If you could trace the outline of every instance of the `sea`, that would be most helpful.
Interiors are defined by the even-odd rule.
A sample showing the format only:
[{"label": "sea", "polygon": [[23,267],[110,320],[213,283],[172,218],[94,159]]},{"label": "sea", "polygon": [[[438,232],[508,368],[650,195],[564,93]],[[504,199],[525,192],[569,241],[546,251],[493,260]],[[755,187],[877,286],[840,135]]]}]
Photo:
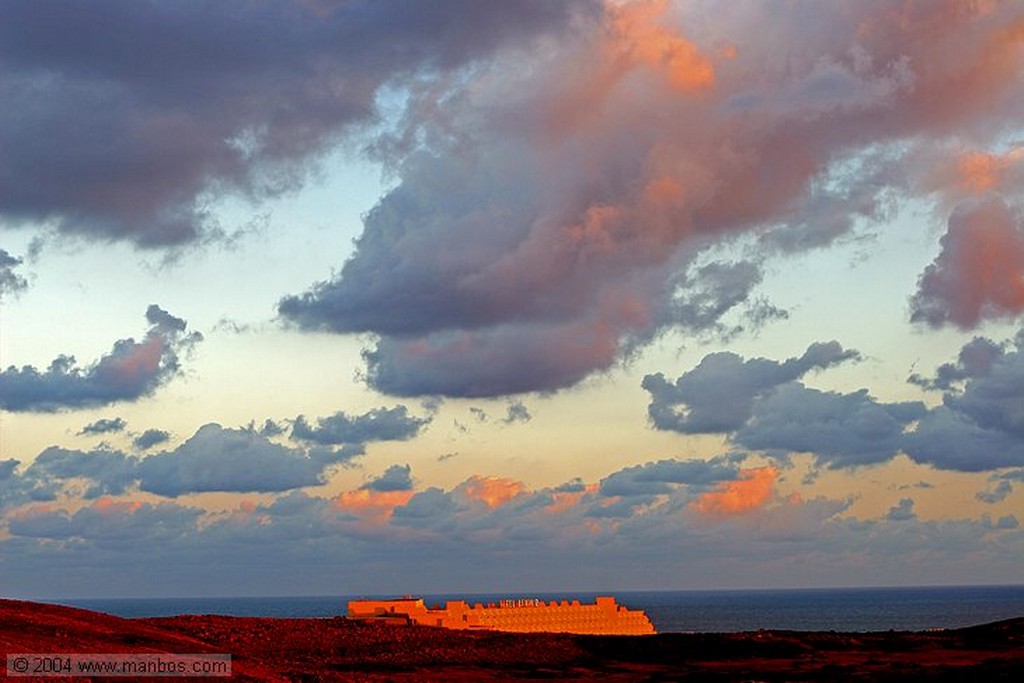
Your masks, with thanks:
[{"label": "sea", "polygon": [[[489,603],[504,599],[535,598],[543,600],[578,600],[591,603],[597,595],[614,595],[621,605],[646,611],[658,632],[740,632],[764,629],[814,631],[915,631],[957,628],[1024,616],[1024,585],[1008,586],[971,586],[741,590],[625,591],[543,593],[459,594],[422,594],[429,607],[451,600],[465,600],[471,603]],[[331,596],[72,599],[48,601],[127,617],[168,616],[183,614],[210,614],[271,617],[333,617],[345,615],[348,599],[397,597],[393,595]]]}]

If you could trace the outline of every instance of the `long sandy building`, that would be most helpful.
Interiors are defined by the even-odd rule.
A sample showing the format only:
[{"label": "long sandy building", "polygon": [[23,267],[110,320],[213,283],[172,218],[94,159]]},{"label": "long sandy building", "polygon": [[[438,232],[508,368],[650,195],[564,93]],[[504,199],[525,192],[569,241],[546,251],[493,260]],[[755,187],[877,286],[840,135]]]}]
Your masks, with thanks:
[{"label": "long sandy building", "polygon": [[465,601],[447,601],[444,607],[428,608],[422,598],[406,597],[388,600],[353,600],[348,603],[348,617],[354,619],[386,621],[392,623],[437,626],[455,629],[479,629],[518,632],[553,632],[612,635],[644,635],[656,633],[653,625],[643,610],[631,610],[617,603],[614,597],[598,597],[594,603],[581,603],[577,600],[544,602],[536,599],[502,600],[496,603],[470,605]]}]

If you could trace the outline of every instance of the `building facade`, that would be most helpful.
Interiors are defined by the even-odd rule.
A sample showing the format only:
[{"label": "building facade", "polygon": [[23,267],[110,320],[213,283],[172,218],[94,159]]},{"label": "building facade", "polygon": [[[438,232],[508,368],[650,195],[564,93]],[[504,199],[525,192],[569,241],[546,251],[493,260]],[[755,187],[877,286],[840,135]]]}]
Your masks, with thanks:
[{"label": "building facade", "polygon": [[497,603],[471,605],[464,601],[447,601],[444,607],[428,608],[422,598],[405,597],[391,600],[355,600],[348,603],[348,617],[353,619],[374,620],[402,624],[416,624],[458,629],[479,629],[518,632],[553,632],[610,635],[644,635],[656,633],[653,624],[642,610],[631,610],[616,603],[615,597],[597,597],[594,603],[581,603],[577,600],[546,602],[534,599],[501,600]]}]

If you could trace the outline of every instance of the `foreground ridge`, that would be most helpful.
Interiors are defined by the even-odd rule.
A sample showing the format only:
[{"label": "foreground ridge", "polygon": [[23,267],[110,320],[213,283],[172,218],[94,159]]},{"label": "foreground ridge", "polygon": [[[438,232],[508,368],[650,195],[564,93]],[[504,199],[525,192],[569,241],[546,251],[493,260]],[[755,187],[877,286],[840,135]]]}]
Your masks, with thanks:
[{"label": "foreground ridge", "polygon": [[581,604],[579,600],[546,602],[536,599],[510,599],[486,604],[476,603],[471,606],[464,600],[447,601],[444,607],[427,607],[423,599],[406,596],[401,598],[385,600],[353,600],[348,603],[348,615],[349,619],[382,621],[392,623],[437,626],[453,629],[473,629],[515,632],[553,632],[604,635],[647,635],[656,633],[653,625],[643,610],[631,610],[617,604],[614,597],[607,596],[597,597],[595,602]]}]

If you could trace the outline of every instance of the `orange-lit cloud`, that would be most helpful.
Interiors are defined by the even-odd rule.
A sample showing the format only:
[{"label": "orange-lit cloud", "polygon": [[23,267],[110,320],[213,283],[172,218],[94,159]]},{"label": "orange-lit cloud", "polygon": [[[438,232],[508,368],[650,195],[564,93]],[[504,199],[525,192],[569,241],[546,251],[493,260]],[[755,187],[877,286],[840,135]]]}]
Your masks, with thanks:
[{"label": "orange-lit cloud", "polygon": [[912,301],[913,319],[938,327],[949,322],[964,329],[975,327],[985,318],[1014,316],[1024,311],[1024,234],[1013,211],[999,195],[989,194],[975,200],[970,200],[957,207],[949,221],[947,233],[942,239],[942,252],[921,276],[917,293]]},{"label": "orange-lit cloud", "polygon": [[395,508],[407,504],[416,493],[410,490],[396,491],[378,491],[367,489],[359,489],[342,493],[332,502],[335,508],[354,515],[371,524],[385,524],[391,517]]},{"label": "orange-lit cloud", "polygon": [[130,514],[135,512],[141,508],[142,503],[137,501],[123,500],[117,500],[107,497],[103,497],[94,502],[89,508],[98,513],[104,515],[111,515]]},{"label": "orange-lit cloud", "polygon": [[124,385],[144,384],[151,377],[157,374],[164,356],[165,346],[165,340],[158,334],[149,334],[144,342],[126,350],[125,354],[108,357],[98,368],[98,372],[104,379]]},{"label": "orange-lit cloud", "polygon": [[523,482],[511,479],[498,477],[473,475],[458,487],[467,497],[484,503],[487,507],[492,509],[500,506],[526,491],[526,487]]},{"label": "orange-lit cloud", "polygon": [[727,516],[742,514],[762,507],[773,497],[774,485],[779,473],[778,467],[770,466],[741,470],[739,480],[721,484],[714,490],[703,494],[690,505],[704,515]]},{"label": "orange-lit cloud", "polygon": [[1008,172],[1017,164],[1024,160],[1024,147],[1017,147],[1004,154],[998,154],[974,151],[961,154],[956,163],[960,186],[973,194],[981,194],[987,191],[996,189],[1005,182]]},{"label": "orange-lit cloud", "polygon": [[694,44],[660,22],[668,7],[668,0],[643,0],[624,4],[610,5],[610,27],[613,40],[608,48],[612,53],[612,61],[623,61],[630,66],[641,65],[651,68],[662,74],[674,88],[684,91],[696,91],[713,85],[715,81],[714,69],[710,61],[700,53]]},{"label": "orange-lit cloud", "polygon": [[551,502],[544,509],[544,513],[548,515],[556,516],[565,512],[578,504],[582,500],[584,496],[594,494],[598,492],[599,488],[599,484],[590,484],[580,491],[558,491],[551,493]]}]

